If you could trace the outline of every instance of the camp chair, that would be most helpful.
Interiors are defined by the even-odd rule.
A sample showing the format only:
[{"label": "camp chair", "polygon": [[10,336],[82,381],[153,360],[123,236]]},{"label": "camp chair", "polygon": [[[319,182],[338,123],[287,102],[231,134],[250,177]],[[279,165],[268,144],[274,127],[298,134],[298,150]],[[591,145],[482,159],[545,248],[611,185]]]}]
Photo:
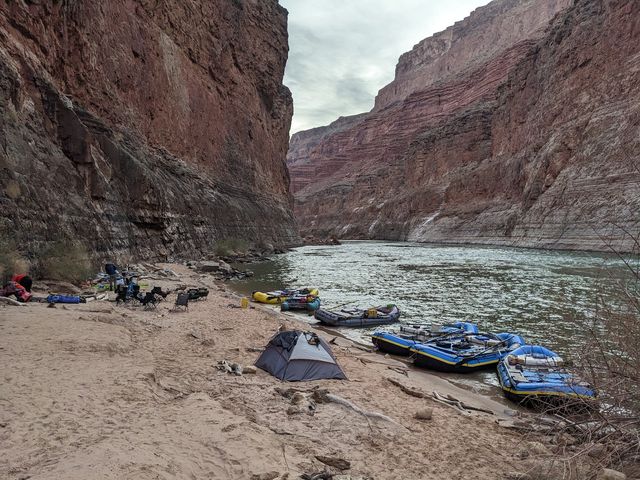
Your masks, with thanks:
[{"label": "camp chair", "polygon": [[152,293],[160,297],[161,298],[157,298],[157,301],[160,301],[166,298],[166,296],[170,293],[168,292],[163,292],[161,288],[162,287],[154,286],[150,293]]},{"label": "camp chair", "polygon": [[126,303],[127,299],[127,294],[128,290],[126,286],[122,285],[118,285],[116,288],[116,304],[118,304],[121,302]]},{"label": "camp chair", "polygon": [[188,311],[189,295],[188,293],[179,293],[176,298],[174,310],[176,310],[180,307],[184,307],[184,310]]},{"label": "camp chair", "polygon": [[157,304],[157,302],[156,297],[154,292],[147,292],[144,297],[140,300],[145,310],[151,310],[156,308]]}]

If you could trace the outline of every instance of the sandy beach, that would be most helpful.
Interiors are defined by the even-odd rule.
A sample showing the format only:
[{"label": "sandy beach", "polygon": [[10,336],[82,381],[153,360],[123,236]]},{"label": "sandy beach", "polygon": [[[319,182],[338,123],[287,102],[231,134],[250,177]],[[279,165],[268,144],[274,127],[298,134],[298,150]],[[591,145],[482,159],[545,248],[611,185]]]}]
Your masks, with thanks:
[{"label": "sandy beach", "polygon": [[[336,478],[415,479],[501,479],[529,469],[531,444],[518,433],[497,424],[504,416],[505,405],[455,386],[441,377],[410,369],[397,360],[363,350],[330,332],[316,331],[332,343],[333,351],[350,380],[284,383],[263,371],[237,376],[216,369],[217,362],[225,359],[245,366],[254,364],[261,349],[279,328],[311,328],[307,325],[263,307],[240,309],[239,297],[207,277],[180,265],[172,265],[180,280],[149,281],[169,289],[181,284],[211,288],[208,300],[190,303],[188,312],[171,312],[176,295],[171,295],[152,312],[103,301],[49,308],[41,302],[22,307],[0,305],[0,357],[3,368],[0,393],[0,479],[292,479],[328,469]],[[314,388],[326,389],[362,409],[388,416],[392,421],[368,418],[337,403],[318,403],[310,416],[307,401],[295,406],[282,392],[290,387],[311,393]],[[423,392],[439,391],[495,413],[464,414],[432,400],[410,396],[387,379],[391,378]],[[416,420],[415,413],[426,408],[434,409],[432,420]]]}]

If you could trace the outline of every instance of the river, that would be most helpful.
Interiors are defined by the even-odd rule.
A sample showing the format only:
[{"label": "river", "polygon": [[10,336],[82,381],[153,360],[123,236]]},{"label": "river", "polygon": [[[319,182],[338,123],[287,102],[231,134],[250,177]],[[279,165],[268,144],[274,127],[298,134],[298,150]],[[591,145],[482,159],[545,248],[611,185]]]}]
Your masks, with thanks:
[{"label": "river", "polygon": [[[585,343],[584,326],[595,313],[597,299],[613,295],[621,282],[626,281],[626,270],[622,261],[614,256],[596,253],[556,251],[476,246],[442,245],[394,242],[350,241],[338,246],[304,246],[274,257],[271,261],[250,265],[254,277],[233,283],[235,290],[248,295],[255,290],[267,291],[289,286],[311,286],[319,288],[323,309],[343,304],[366,306],[394,303],[402,310],[402,323],[443,323],[460,320],[477,323],[483,331],[520,333],[529,343],[546,345],[570,361]],[[493,388],[497,383],[494,374],[490,372],[469,377],[457,376],[457,382],[471,385],[474,389]],[[352,339],[371,345],[370,336],[375,329],[355,329],[341,328],[340,333]],[[300,318],[315,324],[314,318],[300,313]]]}]

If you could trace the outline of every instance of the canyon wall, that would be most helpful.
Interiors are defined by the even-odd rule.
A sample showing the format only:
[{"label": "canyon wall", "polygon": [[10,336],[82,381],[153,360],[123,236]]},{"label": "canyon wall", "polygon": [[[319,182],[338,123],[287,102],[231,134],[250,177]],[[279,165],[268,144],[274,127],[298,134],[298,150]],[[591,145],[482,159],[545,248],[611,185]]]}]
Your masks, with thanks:
[{"label": "canyon wall", "polygon": [[367,116],[365,114],[348,116],[339,118],[327,126],[319,127],[296,133],[291,137],[287,157],[287,164],[289,171],[294,170],[295,174],[291,179],[290,189],[293,194],[305,186],[309,183],[307,179],[312,177],[315,168],[311,160],[313,151],[322,143],[325,138],[342,131],[349,130]]},{"label": "canyon wall", "polygon": [[394,82],[381,90],[374,107],[356,126],[325,137],[306,155],[306,171],[289,168],[295,185],[296,213],[303,235],[509,245],[550,248],[631,250],[634,242],[624,231],[637,234],[640,228],[640,137],[640,3],[629,0],[519,1],[495,1],[445,31],[419,43],[413,50],[400,58]]},{"label": "canyon wall", "polygon": [[217,240],[231,237],[277,245],[293,244],[299,240],[292,217],[289,178],[285,162],[292,108],[290,92],[281,84],[288,52],[286,11],[274,0],[167,1],[145,0],[96,1],[1,2],[0,9],[0,220],[2,228],[27,251],[39,250],[47,242],[77,240],[100,258],[194,256],[209,251]]}]

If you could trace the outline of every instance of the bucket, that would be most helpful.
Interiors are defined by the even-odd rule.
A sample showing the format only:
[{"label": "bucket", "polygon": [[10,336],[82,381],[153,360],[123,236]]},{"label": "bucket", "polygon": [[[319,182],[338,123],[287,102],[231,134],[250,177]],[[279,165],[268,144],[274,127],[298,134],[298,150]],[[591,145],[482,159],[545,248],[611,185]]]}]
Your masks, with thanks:
[{"label": "bucket", "polygon": [[241,308],[243,308],[245,309],[249,307],[249,299],[246,297],[242,297],[240,302]]}]

